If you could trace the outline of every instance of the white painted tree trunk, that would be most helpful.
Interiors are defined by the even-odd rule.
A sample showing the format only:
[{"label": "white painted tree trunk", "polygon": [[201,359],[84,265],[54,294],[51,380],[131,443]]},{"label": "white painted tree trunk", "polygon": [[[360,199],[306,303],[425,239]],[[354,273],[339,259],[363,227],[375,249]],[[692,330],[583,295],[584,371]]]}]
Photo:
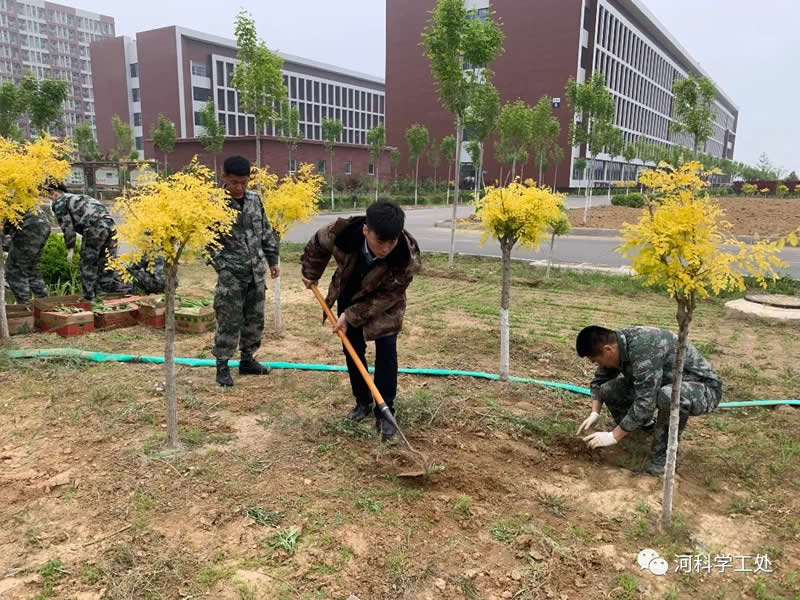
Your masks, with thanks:
[{"label": "white painted tree trunk", "polygon": [[500,317],[500,366],[499,375],[501,381],[508,381],[510,370],[510,331],[509,312],[511,279],[510,275],[511,259],[511,243],[505,239],[501,240],[502,260],[502,283]]},{"label": "white painted tree trunk", "polygon": [[542,180],[543,174],[542,176],[543,166],[543,158],[540,157],[539,164],[539,170],[537,183],[540,187],[543,183]]},{"label": "white painted tree trunk", "polygon": [[678,342],[678,347],[675,361],[670,408],[669,429],[667,456],[663,485],[663,492],[661,522],[661,528],[665,530],[671,527],[677,458],[680,411],[680,395],[684,363],[690,325],[693,311],[688,305],[686,300],[678,300],[677,318],[679,327]]},{"label": "white painted tree trunk", "polygon": [[10,338],[7,318],[7,314],[5,296],[5,261],[2,249],[2,244],[4,237],[3,228],[5,223],[4,221],[0,223],[0,339],[7,340]]},{"label": "white painted tree trunk", "polygon": [[331,198],[331,211],[335,210],[335,194],[334,187],[335,181],[333,165],[333,151],[330,154],[329,179],[329,183]]},{"label": "white painted tree trunk", "polygon": [[513,183],[515,179],[516,175],[516,158],[514,158],[512,162],[511,182]]},{"label": "white painted tree trunk", "polygon": [[[280,335],[282,332],[281,298],[281,276],[273,280],[274,298],[274,317],[276,333]],[[280,258],[278,261],[278,266],[280,266]]]},{"label": "white painted tree trunk", "polygon": [[261,149],[259,129],[260,125],[256,122],[256,133],[255,137],[256,147],[256,165],[259,169],[261,166]]},{"label": "white painted tree trunk", "polygon": [[462,126],[461,117],[459,116],[456,123],[457,130],[456,133],[456,142],[454,166],[455,173],[454,178],[455,183],[454,192],[451,227],[450,246],[448,258],[448,268],[454,268],[455,241],[457,218],[457,208],[459,200],[460,160],[462,137]]},{"label": "white painted tree trunk", "polygon": [[375,166],[375,199],[376,203],[378,201],[379,185],[379,178],[378,159],[376,159]]},{"label": "white painted tree trunk", "polygon": [[594,158],[593,155],[590,159],[590,173],[587,184],[587,190],[584,214],[583,221],[584,226],[587,221],[589,209],[590,209],[592,200],[593,192],[594,175],[595,173]]},{"label": "white painted tree trunk", "polygon": [[483,176],[483,168],[484,158],[485,142],[480,143],[479,169],[479,192],[485,188],[485,182]]},{"label": "white painted tree trunk", "polygon": [[167,303],[165,329],[165,405],[167,416],[167,448],[176,449],[180,444],[178,433],[176,389],[176,379],[174,357],[175,331],[175,304],[177,273],[177,265],[165,265]]},{"label": "white painted tree trunk", "polygon": [[418,200],[418,178],[419,162],[420,158],[419,155],[416,159],[415,174],[415,180],[414,199],[414,203],[416,207]]},{"label": "white painted tree trunk", "polygon": [[448,171],[447,184],[446,201],[446,205],[449,205],[450,197],[450,176],[452,167],[453,166],[448,163]]},{"label": "white painted tree trunk", "polygon": [[554,243],[556,235],[554,232],[551,235],[549,254],[548,264],[546,272],[546,279],[549,279],[551,269],[553,260],[554,248]]},{"label": "white painted tree trunk", "polygon": [[215,182],[219,182],[218,170],[217,163],[217,155],[218,154],[214,153],[213,158],[213,162],[214,172]]}]

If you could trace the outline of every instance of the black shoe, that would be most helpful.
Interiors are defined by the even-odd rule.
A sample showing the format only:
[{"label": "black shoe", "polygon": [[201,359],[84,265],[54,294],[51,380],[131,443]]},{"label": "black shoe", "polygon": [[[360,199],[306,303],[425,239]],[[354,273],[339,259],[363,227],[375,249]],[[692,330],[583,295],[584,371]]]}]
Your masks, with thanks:
[{"label": "black shoe", "polygon": [[665,472],[666,462],[666,448],[664,448],[663,452],[658,452],[652,456],[647,466],[646,471],[649,474],[653,476],[663,476]]},{"label": "black shoe", "polygon": [[387,419],[383,418],[380,423],[381,429],[381,438],[382,442],[389,444],[395,443],[396,439],[395,438],[397,431],[396,427]]},{"label": "black shoe", "polygon": [[265,375],[270,373],[271,369],[262,365],[250,356],[243,356],[239,363],[239,374],[244,375]]},{"label": "black shoe", "polygon": [[368,416],[372,413],[372,406],[368,404],[357,403],[355,407],[347,414],[347,419],[358,422],[362,420]]},{"label": "black shoe", "polygon": [[228,388],[233,386],[233,381],[228,364],[228,360],[222,361],[218,360],[217,365],[216,382],[224,388]]}]

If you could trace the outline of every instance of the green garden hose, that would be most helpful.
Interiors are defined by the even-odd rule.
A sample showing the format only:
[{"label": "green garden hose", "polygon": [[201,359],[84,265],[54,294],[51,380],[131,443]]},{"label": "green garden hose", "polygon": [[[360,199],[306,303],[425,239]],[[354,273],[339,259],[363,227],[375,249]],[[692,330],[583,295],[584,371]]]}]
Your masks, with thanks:
[{"label": "green garden hose", "polygon": [[[99,362],[117,362],[163,364],[165,358],[156,356],[121,354],[77,350],[72,348],[13,350],[3,353],[11,359],[50,358],[71,358]],[[467,377],[499,381],[499,375],[485,372],[419,368],[399,368],[400,373],[414,375]],[[348,367],[341,365],[329,365],[306,363],[278,362],[261,363],[273,369],[291,369],[296,370],[338,372],[346,371]],[[509,377],[509,381],[517,383],[526,383],[564,390],[584,395],[590,395],[589,389],[565,383],[518,377]],[[730,402],[721,402],[718,407],[731,408],[762,406],[789,405],[800,406],[800,399],[788,400],[761,400]],[[174,358],[176,364],[194,367],[206,367],[215,366],[215,359]],[[230,366],[237,367],[239,361],[230,361]]]}]

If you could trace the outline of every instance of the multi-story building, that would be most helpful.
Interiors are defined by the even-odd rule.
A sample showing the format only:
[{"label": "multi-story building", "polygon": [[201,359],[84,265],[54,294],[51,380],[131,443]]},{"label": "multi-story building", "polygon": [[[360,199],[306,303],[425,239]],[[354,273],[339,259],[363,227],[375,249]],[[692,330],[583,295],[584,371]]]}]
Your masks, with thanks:
[{"label": "multi-story building", "polygon": [[97,40],[115,37],[114,18],[40,0],[0,0],[0,82],[18,82],[28,73],[38,78],[53,78],[69,82],[69,94],[64,104],[63,128],[53,127],[53,134],[72,135],[72,129],[77,123],[86,122],[95,125],[95,106],[90,59],[90,44]]},{"label": "multi-story building", "polygon": [[[183,166],[196,154],[209,165],[212,159],[196,139],[202,132],[200,114],[209,101],[214,101],[219,121],[226,132],[224,154],[238,153],[255,159],[255,120],[240,107],[238,94],[231,84],[236,63],[236,43],[232,40],[174,26],[137,33],[135,40],[123,37],[95,42],[91,47],[98,123],[98,140],[101,151],[112,150],[116,143],[111,123],[114,114],[133,125],[137,147],[147,158],[160,157],[148,136],[161,113],[175,124],[178,141],[168,160],[175,167]],[[296,170],[298,163],[313,162],[322,173],[329,169],[327,153],[323,149],[321,125],[323,119],[338,119],[345,126],[337,145],[334,162],[334,175],[345,176],[373,172],[374,168],[366,148],[366,131],[385,121],[384,81],[379,78],[283,53],[283,77],[291,103],[299,108],[301,141],[289,165],[287,148],[276,136],[275,124],[267,124],[261,133],[262,161],[279,174]],[[388,172],[388,157],[378,165],[380,171]]]},{"label": "multi-story building", "polygon": [[[602,73],[615,101],[615,125],[621,129],[628,144],[642,139],[667,148],[676,144],[692,147],[691,136],[674,132],[673,82],[690,74],[710,76],[644,6],[642,0],[536,0],[466,0],[466,8],[482,19],[491,11],[505,32],[504,52],[491,66],[502,103],[521,99],[532,105],[545,95],[551,97],[555,114],[562,124],[560,141],[566,160],[558,166],[556,187],[579,186],[582,176],[573,166],[575,159],[585,155],[585,148],[571,147],[567,137],[573,114],[566,102],[564,89],[570,76],[583,83],[595,72]],[[387,124],[387,141],[405,151],[404,132],[413,122],[424,123],[436,139],[453,134],[453,118],[440,107],[428,62],[419,46],[421,34],[428,21],[436,0],[386,0],[386,53],[387,109],[391,111]],[[717,85],[714,131],[703,150],[709,155],[733,158],[739,109]],[[627,174],[623,158],[598,154],[596,181],[617,181]],[[490,146],[486,153],[487,180],[495,179],[499,170]],[[462,153],[462,177],[473,171],[466,151]],[[555,166],[544,173],[544,183],[554,185]],[[428,166],[424,176],[433,172]]]}]

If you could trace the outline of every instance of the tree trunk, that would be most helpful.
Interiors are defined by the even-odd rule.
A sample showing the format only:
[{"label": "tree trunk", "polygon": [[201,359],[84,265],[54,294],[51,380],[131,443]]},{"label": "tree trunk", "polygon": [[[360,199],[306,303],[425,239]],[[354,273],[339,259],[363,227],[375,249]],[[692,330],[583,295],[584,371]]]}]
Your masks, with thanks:
[{"label": "tree trunk", "polygon": [[540,156],[539,165],[538,179],[537,182],[540,187],[542,184],[542,180],[543,174],[542,176],[543,166],[543,158],[541,157]]},{"label": "tree trunk", "polygon": [[554,243],[556,235],[554,231],[551,236],[549,255],[548,264],[546,272],[546,279],[549,279],[552,264],[553,260],[554,247]]},{"label": "tree trunk", "polygon": [[219,182],[217,162],[217,155],[218,154],[214,153],[213,158],[213,162],[214,172],[215,182]]},{"label": "tree trunk", "polygon": [[5,296],[5,261],[2,249],[2,244],[4,237],[3,228],[5,225],[5,220],[0,223],[0,339],[7,340],[10,338],[7,316]]},{"label": "tree trunk", "polygon": [[479,163],[475,172],[474,181],[474,202],[476,203],[478,202],[480,182],[480,158]]},{"label": "tree trunk", "polygon": [[448,268],[454,268],[455,241],[457,213],[457,209],[459,198],[460,162],[460,158],[462,138],[462,124],[461,117],[458,115],[456,123],[457,130],[456,133],[456,141],[454,167],[455,172],[454,177],[455,183],[451,227],[450,246],[448,260]]},{"label": "tree trunk", "polygon": [[256,123],[255,141],[256,145],[256,165],[259,169],[261,166],[261,151],[260,134],[259,127],[260,127],[259,123]]},{"label": "tree trunk", "polygon": [[511,183],[512,181],[512,184],[515,179],[516,175],[516,170],[515,172],[517,159],[515,157],[512,162]]},{"label": "tree trunk", "polygon": [[334,182],[333,159],[333,152],[330,153],[329,178],[329,183],[331,198],[331,211],[335,210]]},{"label": "tree trunk", "polygon": [[434,178],[433,182],[434,186],[434,195],[437,191],[437,176],[438,166],[436,167],[434,167]]},{"label": "tree trunk", "polygon": [[167,154],[168,153],[164,152],[164,173],[165,177],[168,176],[168,169]]},{"label": "tree trunk", "polygon": [[450,178],[452,166],[448,160],[448,171],[447,182],[446,189],[447,187],[446,198],[446,205],[449,205],[450,195]]},{"label": "tree trunk", "polygon": [[501,163],[500,168],[500,175],[498,183],[499,183],[500,187],[504,187],[503,176],[503,166]]},{"label": "tree trunk", "polygon": [[524,171],[525,163],[523,163],[521,164],[520,175],[520,182],[524,182]]},{"label": "tree trunk", "polygon": [[291,143],[287,144],[288,150],[287,174],[293,178],[293,173],[291,168],[292,156],[292,150]]},{"label": "tree trunk", "polygon": [[510,293],[511,277],[510,273],[512,242],[505,238],[501,240],[502,262],[502,283],[501,298],[500,321],[500,338],[501,342],[500,353],[500,366],[499,375],[501,381],[508,381],[510,369],[510,332],[509,315]]},{"label": "tree trunk", "polygon": [[479,169],[479,192],[485,189],[485,182],[483,176],[483,168],[484,158],[485,142],[480,143]]},{"label": "tree trunk", "polygon": [[418,176],[419,160],[419,156],[416,158],[415,175],[414,201],[415,206],[417,205],[418,201]]},{"label": "tree trunk", "polygon": [[554,181],[552,189],[553,192],[556,192],[557,188],[557,178],[559,166],[556,162],[554,176]]},{"label": "tree trunk", "polygon": [[379,185],[379,176],[378,159],[376,159],[375,164],[375,199],[376,203],[378,201]]},{"label": "tree trunk", "polygon": [[595,171],[594,160],[594,155],[590,159],[590,173],[587,184],[587,190],[584,214],[583,219],[583,225],[586,225],[589,209],[591,205],[592,198],[593,192],[593,187]]},{"label": "tree trunk", "polygon": [[175,331],[175,301],[177,277],[177,264],[173,265],[165,265],[167,306],[166,311],[165,338],[165,400],[167,416],[167,441],[166,446],[171,449],[177,448],[180,444],[178,433],[176,389],[176,379],[174,357]]},{"label": "tree trunk", "polygon": [[[281,279],[280,276],[274,280],[274,310],[275,330],[279,336],[282,332],[281,298]],[[278,260],[278,266],[280,266],[280,257]]]},{"label": "tree trunk", "polygon": [[670,409],[668,446],[667,453],[666,469],[664,475],[661,526],[665,530],[670,527],[672,520],[672,515],[678,442],[678,435],[680,412],[680,395],[684,363],[689,330],[693,315],[692,301],[683,298],[678,300],[677,318],[679,327],[678,342],[678,347],[675,361]]}]

